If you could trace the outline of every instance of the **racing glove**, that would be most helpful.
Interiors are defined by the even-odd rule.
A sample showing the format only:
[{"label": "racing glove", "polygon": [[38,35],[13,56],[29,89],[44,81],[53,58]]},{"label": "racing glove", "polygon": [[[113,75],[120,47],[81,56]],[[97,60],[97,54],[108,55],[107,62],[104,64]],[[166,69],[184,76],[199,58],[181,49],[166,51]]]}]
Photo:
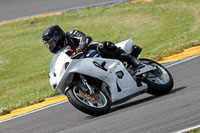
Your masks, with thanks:
[{"label": "racing glove", "polygon": [[92,38],[89,36],[88,36],[83,40],[81,41],[76,51],[76,53],[81,53],[79,52],[86,53],[88,50],[89,45],[92,41]]}]

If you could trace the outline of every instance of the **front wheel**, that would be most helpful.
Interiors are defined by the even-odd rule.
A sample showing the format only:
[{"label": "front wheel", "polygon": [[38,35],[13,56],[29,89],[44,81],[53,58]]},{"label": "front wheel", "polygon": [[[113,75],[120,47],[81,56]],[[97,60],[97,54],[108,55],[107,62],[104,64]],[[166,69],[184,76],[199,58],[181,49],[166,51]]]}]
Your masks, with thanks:
[{"label": "front wheel", "polygon": [[157,68],[153,71],[151,71],[147,73],[145,79],[142,81],[144,82],[148,85],[148,89],[147,93],[158,96],[163,95],[168,93],[172,90],[174,83],[173,78],[170,73],[165,67],[158,63],[154,61],[147,59],[140,59],[141,63],[143,63],[147,65],[151,65],[155,68]]},{"label": "front wheel", "polygon": [[111,106],[110,103],[109,99],[107,97],[106,92],[105,92],[101,90],[95,91],[93,95],[92,96],[87,92],[82,90],[80,85],[75,85],[67,91],[67,94],[66,94],[71,104],[79,110],[85,113],[95,116],[102,115],[108,112],[109,112]]}]

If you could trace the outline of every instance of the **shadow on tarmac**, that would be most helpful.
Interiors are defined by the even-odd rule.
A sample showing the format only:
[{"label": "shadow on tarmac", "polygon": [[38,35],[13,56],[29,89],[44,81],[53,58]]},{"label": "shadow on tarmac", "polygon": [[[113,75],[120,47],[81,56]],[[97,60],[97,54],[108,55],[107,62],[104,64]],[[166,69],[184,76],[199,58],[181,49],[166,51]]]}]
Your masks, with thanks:
[{"label": "shadow on tarmac", "polygon": [[170,95],[177,92],[182,90],[186,88],[186,86],[182,86],[184,87],[179,87],[174,89],[169,93],[165,95],[159,96],[153,96],[151,95],[142,99],[141,99],[134,101],[126,103],[112,107],[109,113],[111,113],[121,109],[127,108],[131,106],[136,106],[136,105],[150,101],[154,99],[168,95]]},{"label": "shadow on tarmac", "polygon": [[[161,97],[173,94],[182,90],[188,87],[184,86],[183,87],[179,87],[174,89],[169,93],[165,95],[159,96],[155,96],[151,95],[147,97],[137,100],[131,102],[127,102],[114,106],[111,108],[109,113],[102,116],[108,115],[117,111],[121,109],[127,108],[132,106],[136,106],[136,105],[150,101],[155,99]],[[91,119],[99,117],[102,117],[100,116],[89,116],[86,118]]]}]

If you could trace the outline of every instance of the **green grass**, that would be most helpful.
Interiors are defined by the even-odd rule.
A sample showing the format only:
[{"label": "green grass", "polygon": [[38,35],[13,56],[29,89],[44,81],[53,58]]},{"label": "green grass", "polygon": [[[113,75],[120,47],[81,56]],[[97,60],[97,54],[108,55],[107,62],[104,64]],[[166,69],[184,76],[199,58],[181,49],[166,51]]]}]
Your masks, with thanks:
[{"label": "green grass", "polygon": [[200,129],[196,129],[196,130],[189,131],[188,133],[200,133]]},{"label": "green grass", "polygon": [[158,60],[165,56],[167,56],[192,46],[199,45],[200,39],[200,5],[199,0],[159,0],[149,3],[128,3],[110,7],[92,8],[87,8],[83,10],[75,12],[66,12],[60,15],[42,18],[30,19],[8,24],[0,25],[0,114],[4,114],[14,109],[41,101],[48,97],[58,94],[53,91],[50,87],[48,74],[49,70],[49,65],[52,55],[43,44],[41,39],[42,33],[47,27],[54,24],[58,24],[66,31],[73,29],[76,29],[82,31],[88,35],[92,36],[95,41],[109,40],[116,43],[127,39],[132,38],[136,44],[142,47],[143,51],[140,57],[145,57]]}]

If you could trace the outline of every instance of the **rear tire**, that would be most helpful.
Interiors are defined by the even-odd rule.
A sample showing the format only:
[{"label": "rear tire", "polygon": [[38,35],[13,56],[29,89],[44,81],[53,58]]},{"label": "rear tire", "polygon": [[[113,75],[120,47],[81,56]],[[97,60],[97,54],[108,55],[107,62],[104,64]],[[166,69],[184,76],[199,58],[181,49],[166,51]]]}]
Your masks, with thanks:
[{"label": "rear tire", "polygon": [[[79,110],[90,115],[97,116],[105,114],[109,112],[111,105],[108,96],[106,94],[108,93],[101,90],[95,94],[99,99],[95,101],[96,100],[91,100],[92,98],[92,96],[91,96],[82,90],[79,85],[76,85],[74,86],[68,90],[66,94],[71,104]],[[95,99],[95,96],[94,97]]]},{"label": "rear tire", "polygon": [[[170,73],[165,67],[158,63],[154,61],[147,59],[140,59],[141,62],[148,65],[153,65],[157,67],[158,67],[159,71],[161,71],[162,75],[160,77],[154,78],[146,78],[142,81],[145,82],[148,86],[148,88],[147,93],[157,96],[164,95],[168,93],[172,90],[174,83],[173,78]],[[151,76],[152,75],[154,74],[150,72]]]}]

